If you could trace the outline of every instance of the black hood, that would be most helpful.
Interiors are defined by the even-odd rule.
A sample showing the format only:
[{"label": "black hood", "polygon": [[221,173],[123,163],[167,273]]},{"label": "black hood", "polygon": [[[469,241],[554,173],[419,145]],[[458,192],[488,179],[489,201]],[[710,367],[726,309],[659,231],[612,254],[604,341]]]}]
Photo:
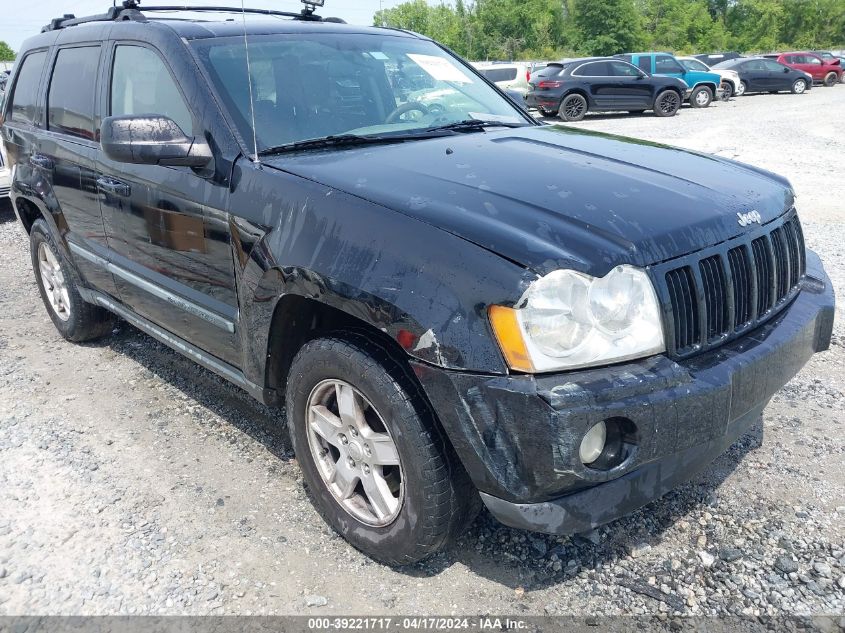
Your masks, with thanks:
[{"label": "black hood", "polygon": [[765,223],[779,216],[793,204],[793,193],[787,181],[771,173],[731,161],[645,141],[556,126],[543,126],[473,133],[388,145],[279,155],[266,159],[264,163],[382,205],[446,230],[542,274],[563,266],[602,276],[614,265],[628,263],[643,266],[676,257],[737,236],[747,229],[739,225],[738,213],[758,212]]}]

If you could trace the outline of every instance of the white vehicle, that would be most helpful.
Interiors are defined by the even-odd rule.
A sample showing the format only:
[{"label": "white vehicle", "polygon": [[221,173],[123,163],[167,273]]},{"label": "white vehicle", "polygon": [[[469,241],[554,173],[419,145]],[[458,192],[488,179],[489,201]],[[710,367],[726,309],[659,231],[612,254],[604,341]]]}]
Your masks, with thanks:
[{"label": "white vehicle", "polygon": [[728,100],[733,96],[741,96],[745,90],[744,86],[740,80],[739,75],[736,71],[716,68],[712,68],[703,62],[694,57],[686,56],[676,58],[687,70],[692,71],[717,73],[721,78],[721,87],[722,92],[721,96],[724,100]]},{"label": "white vehicle", "polygon": [[490,81],[494,83],[503,90],[509,90],[524,94],[530,90],[529,82],[531,75],[546,66],[547,62],[526,61],[528,62],[474,62],[473,66]]},{"label": "white vehicle", "polygon": [[2,143],[0,143],[0,199],[8,198],[10,193],[11,175],[10,169],[9,169]]}]

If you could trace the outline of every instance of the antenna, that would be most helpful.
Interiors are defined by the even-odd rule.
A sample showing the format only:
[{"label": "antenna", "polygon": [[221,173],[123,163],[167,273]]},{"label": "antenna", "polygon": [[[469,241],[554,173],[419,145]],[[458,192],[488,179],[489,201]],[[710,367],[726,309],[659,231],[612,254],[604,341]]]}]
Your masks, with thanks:
[{"label": "antenna", "polygon": [[255,163],[260,163],[257,144],[257,137],[252,80],[248,40],[246,26],[246,14],[244,0],[241,0],[241,9],[247,70],[248,86],[250,105],[250,111],[252,130],[254,155],[250,159]]}]

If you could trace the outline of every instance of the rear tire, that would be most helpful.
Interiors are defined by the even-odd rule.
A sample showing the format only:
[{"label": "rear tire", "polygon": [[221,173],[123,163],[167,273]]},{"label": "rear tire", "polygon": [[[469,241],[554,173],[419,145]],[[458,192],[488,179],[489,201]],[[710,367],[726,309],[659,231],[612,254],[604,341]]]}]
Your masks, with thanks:
[{"label": "rear tire", "polygon": [[[340,337],[317,338],[305,344],[293,360],[286,389],[287,421],[294,448],[311,501],[327,523],[355,547],[375,560],[390,565],[411,565],[442,550],[469,525],[480,509],[480,498],[440,430],[424,396],[407,369],[385,349],[361,335],[345,333]],[[321,420],[326,419],[332,423],[327,434]]]},{"label": "rear tire", "polygon": [[748,83],[743,80],[741,80],[736,92],[735,96],[738,96],[736,97],[742,96],[747,92],[748,88]]},{"label": "rear tire", "polygon": [[676,115],[681,106],[681,98],[680,94],[671,89],[667,89],[658,94],[655,100],[653,111],[656,116],[663,117],[671,117]]},{"label": "rear tire", "polygon": [[793,84],[791,90],[792,94],[803,94],[806,90],[807,86],[807,82],[803,79],[797,79]]},{"label": "rear tire", "polygon": [[695,88],[689,98],[690,105],[695,108],[705,108],[709,106],[713,99],[713,92],[708,86],[700,86]]},{"label": "rear tire", "polygon": [[726,81],[721,84],[722,92],[722,101],[728,101],[733,96],[734,92],[733,85],[729,82]]},{"label": "rear tire", "polygon": [[570,94],[563,99],[559,108],[558,114],[561,119],[568,122],[573,122],[582,120],[587,112],[588,108],[588,104],[586,98],[579,94]]},{"label": "rear tire", "polygon": [[839,80],[835,72],[831,72],[826,75],[823,84],[827,87],[831,87],[840,81]]},{"label": "rear tire", "polygon": [[47,224],[42,218],[33,223],[30,234],[31,259],[39,291],[48,313],[56,328],[65,339],[74,342],[83,342],[100,338],[112,332],[116,320],[113,314],[84,300],[79,293],[78,286],[81,282],[76,271],[63,255],[63,251],[56,244]]}]

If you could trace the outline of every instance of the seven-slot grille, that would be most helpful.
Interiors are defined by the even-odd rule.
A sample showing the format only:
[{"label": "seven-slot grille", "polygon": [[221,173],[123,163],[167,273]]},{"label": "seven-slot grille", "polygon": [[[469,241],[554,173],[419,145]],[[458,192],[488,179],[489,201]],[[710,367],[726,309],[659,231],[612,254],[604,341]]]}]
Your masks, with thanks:
[{"label": "seven-slot grille", "polygon": [[665,294],[668,299],[668,353],[677,356],[687,356],[719,344],[769,319],[796,294],[806,267],[803,233],[797,215],[793,216],[751,241],[733,240],[713,254],[707,254],[697,259],[694,255],[684,265],[671,268],[665,272]]}]

